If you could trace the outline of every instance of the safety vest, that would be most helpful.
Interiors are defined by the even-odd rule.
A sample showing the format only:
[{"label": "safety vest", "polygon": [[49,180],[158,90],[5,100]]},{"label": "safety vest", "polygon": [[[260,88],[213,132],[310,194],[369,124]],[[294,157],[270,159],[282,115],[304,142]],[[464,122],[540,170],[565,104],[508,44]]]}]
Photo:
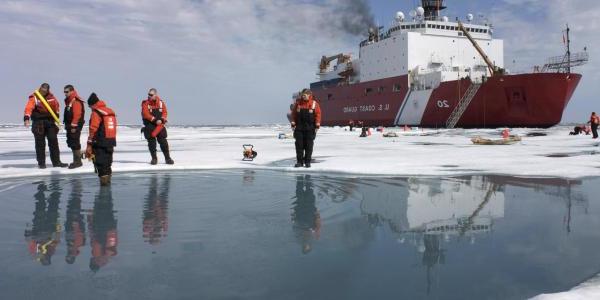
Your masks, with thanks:
[{"label": "safety vest", "polygon": [[315,111],[317,103],[313,100],[311,105],[307,108],[303,108],[297,105],[296,110],[297,121],[296,125],[296,129],[301,130],[312,130],[316,128]]}]

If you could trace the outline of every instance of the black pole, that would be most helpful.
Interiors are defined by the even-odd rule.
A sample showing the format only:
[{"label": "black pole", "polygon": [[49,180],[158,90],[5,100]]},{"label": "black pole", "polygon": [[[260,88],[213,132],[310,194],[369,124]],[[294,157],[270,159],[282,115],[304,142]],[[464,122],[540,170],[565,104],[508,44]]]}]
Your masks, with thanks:
[{"label": "black pole", "polygon": [[571,70],[571,60],[570,43],[570,29],[568,23],[567,25],[567,54],[568,60],[567,73],[570,74]]}]

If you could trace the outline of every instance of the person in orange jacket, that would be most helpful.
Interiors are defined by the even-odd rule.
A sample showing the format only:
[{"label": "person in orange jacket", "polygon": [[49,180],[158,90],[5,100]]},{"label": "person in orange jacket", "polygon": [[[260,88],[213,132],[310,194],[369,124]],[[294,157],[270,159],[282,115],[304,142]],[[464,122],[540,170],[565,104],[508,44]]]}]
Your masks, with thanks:
[{"label": "person in orange jacket", "polygon": [[142,101],[141,108],[141,113],[144,126],[143,131],[148,143],[148,147],[151,155],[151,164],[156,165],[158,161],[156,156],[157,151],[156,147],[157,141],[165,158],[166,163],[172,165],[174,162],[170,155],[169,145],[167,139],[167,130],[165,126],[168,114],[166,105],[158,95],[156,88],[151,88],[148,93],[148,98]]},{"label": "person in orange jacket", "polygon": [[294,130],[297,164],[296,162],[295,167],[302,167],[311,168],[311,163],[313,150],[314,140],[316,136],[316,131],[320,128],[321,116],[321,112],[319,104],[314,98],[311,91],[308,89],[304,89],[301,93],[300,98],[296,102],[292,111],[292,119],[291,126]]},{"label": "person in orange jacket", "polygon": [[113,200],[111,188],[100,188],[100,189],[94,200],[94,205],[91,213],[87,215],[87,220],[91,252],[89,267],[91,271],[96,272],[109,263],[111,258],[117,255],[118,240],[117,221],[113,207]]},{"label": "person in orange jacket", "polygon": [[66,214],[66,218],[64,226],[65,230],[65,239],[67,247],[67,252],[65,258],[66,263],[73,264],[80,253],[80,248],[84,246],[86,242],[85,233],[85,225],[82,206],[83,184],[79,178],[74,178],[72,182],[72,187],[67,205]]},{"label": "person in orange jacket", "polygon": [[26,229],[24,234],[28,243],[28,249],[31,255],[42,265],[47,266],[51,264],[51,259],[60,243],[61,237],[61,229],[59,221],[59,207],[61,196],[61,187],[58,179],[52,179],[49,184],[42,182],[38,184],[37,191],[34,195],[35,203],[35,209],[33,213],[33,219]]},{"label": "person in orange jacket", "polygon": [[114,147],[116,147],[117,123],[115,114],[113,110],[106,106],[105,102],[99,99],[94,92],[89,97],[87,102],[92,110],[89,123],[89,134],[87,142],[86,155],[89,158],[94,157],[94,164],[100,179],[100,184],[106,186],[110,184],[111,180]]},{"label": "person in orange jacket", "polygon": [[591,130],[593,135],[593,139],[597,139],[598,137],[598,132],[597,132],[599,124],[600,124],[600,119],[596,113],[594,112],[593,111],[590,117],[590,121],[587,122],[590,124],[591,124]]},{"label": "person in orange jacket", "polygon": [[85,112],[84,103],[72,85],[66,85],[64,88],[65,100],[64,121],[66,132],[67,144],[69,148],[71,148],[73,155],[73,163],[69,164],[69,169],[74,169],[82,166],[81,155],[81,149],[80,136],[84,123],[84,116]]},{"label": "person in orange jacket", "polygon": [[[57,136],[59,129],[55,123],[53,118],[50,113],[39,99],[32,93],[28,99],[24,112],[24,125],[28,128],[31,124],[31,129],[35,139],[36,158],[40,169],[46,169],[46,158],[45,154],[46,140],[47,139],[50,152],[50,156],[53,167],[59,167],[63,168],[69,165],[61,162],[60,157],[60,151]],[[38,90],[42,96],[46,99],[49,105],[56,115],[59,116],[59,103],[50,91],[50,87],[48,83],[43,83]]]}]

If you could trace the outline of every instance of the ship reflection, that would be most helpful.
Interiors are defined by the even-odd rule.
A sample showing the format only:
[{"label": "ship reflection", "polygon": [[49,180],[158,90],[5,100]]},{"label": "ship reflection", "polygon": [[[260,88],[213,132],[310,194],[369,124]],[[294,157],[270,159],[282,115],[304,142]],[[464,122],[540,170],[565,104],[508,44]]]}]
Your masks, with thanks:
[{"label": "ship reflection", "polygon": [[319,239],[321,226],[321,221],[319,212],[316,206],[316,198],[312,180],[310,175],[296,176],[296,189],[293,203],[292,204],[292,214],[291,214],[294,231],[297,239],[301,245],[301,250],[303,254],[309,253],[312,249],[312,244],[313,240]]},{"label": "ship reflection", "polygon": [[150,187],[144,204],[143,217],[143,235],[144,241],[152,245],[156,245],[160,243],[163,238],[167,236],[168,226],[168,215],[169,193],[171,178],[169,175],[153,175],[150,181]]},{"label": "ship reflection", "polygon": [[361,211],[372,227],[388,226],[399,243],[408,245],[416,250],[426,271],[427,293],[431,292],[434,274],[437,267],[446,263],[446,254],[451,246],[457,244],[450,241],[465,242],[471,244],[492,234],[495,222],[505,217],[505,193],[508,188],[515,189],[522,188],[547,195],[550,201],[566,201],[564,224],[566,235],[571,231],[571,213],[574,206],[587,208],[587,199],[571,189],[582,182],[557,179],[527,179],[498,176],[471,176],[443,180],[422,178],[411,178],[401,181],[401,188],[387,184],[382,186],[370,187],[366,185],[361,186],[361,194],[365,197],[361,203]]}]

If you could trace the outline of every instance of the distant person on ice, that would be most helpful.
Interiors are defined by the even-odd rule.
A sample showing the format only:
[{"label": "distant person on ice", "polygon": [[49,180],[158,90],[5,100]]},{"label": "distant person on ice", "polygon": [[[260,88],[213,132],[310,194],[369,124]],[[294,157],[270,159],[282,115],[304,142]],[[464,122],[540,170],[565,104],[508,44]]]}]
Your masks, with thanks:
[{"label": "distant person on ice", "polygon": [[292,119],[291,126],[294,130],[294,134],[297,160],[295,167],[303,167],[310,168],[313,150],[314,140],[316,136],[316,131],[320,128],[321,116],[321,112],[319,104],[314,98],[311,91],[308,89],[304,89],[301,93],[300,98],[296,100],[296,102],[292,111]]},{"label": "distant person on ice", "polygon": [[114,148],[116,144],[117,125],[116,116],[113,110],[107,107],[104,101],[100,100],[94,92],[88,97],[88,104],[92,110],[89,123],[89,134],[87,142],[86,157],[93,158],[94,164],[100,179],[100,185],[105,186],[110,185],[111,181],[113,156]]},{"label": "distant person on ice", "polygon": [[598,132],[597,132],[599,124],[600,124],[600,119],[596,113],[597,112],[592,112],[589,123],[591,124],[591,128],[593,136],[593,139],[597,139],[598,137]]},{"label": "distant person on ice", "polygon": [[84,115],[85,111],[84,107],[84,103],[72,85],[67,85],[64,87],[65,101],[64,120],[67,142],[68,147],[72,150],[73,156],[73,163],[69,164],[69,169],[78,168],[82,166],[81,155],[81,148],[80,137],[84,122]]},{"label": "distant person on ice", "polygon": [[[28,127],[32,125],[31,129],[35,139],[35,146],[37,162],[40,169],[46,169],[46,158],[45,154],[46,140],[47,138],[50,155],[53,167],[67,167],[67,164],[61,162],[59,146],[57,136],[59,129],[53,117],[44,104],[35,94],[30,95],[24,111],[24,125]],[[50,90],[49,84],[43,82],[38,91],[45,99],[57,117],[59,115],[59,103]]]},{"label": "distant person on ice", "polygon": [[167,122],[167,108],[165,104],[159,97],[155,88],[149,90],[147,99],[142,101],[141,110],[144,126],[143,131],[148,143],[148,147],[151,155],[151,164],[155,166],[158,162],[157,157],[157,140],[165,159],[166,163],[172,165],[174,162],[170,155],[169,145],[167,139],[167,131],[164,126]]}]

